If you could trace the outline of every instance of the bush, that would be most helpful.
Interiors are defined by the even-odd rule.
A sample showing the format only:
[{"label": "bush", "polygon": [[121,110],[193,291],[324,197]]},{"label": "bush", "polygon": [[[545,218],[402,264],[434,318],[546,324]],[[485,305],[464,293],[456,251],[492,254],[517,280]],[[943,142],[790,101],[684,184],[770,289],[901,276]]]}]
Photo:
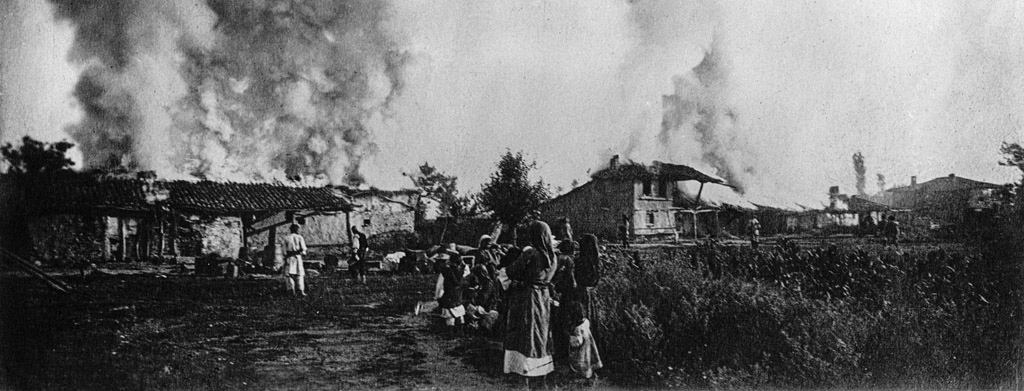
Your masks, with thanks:
[{"label": "bush", "polygon": [[667,249],[613,251],[604,258],[606,274],[598,290],[600,316],[594,331],[613,380],[632,385],[716,387],[759,387],[896,386],[995,386],[1012,374],[1015,354],[1011,341],[1017,340],[1020,307],[1019,274],[1011,272],[1017,266],[989,249],[935,248],[914,252],[882,247],[828,247],[806,250],[786,241],[771,251],[757,252],[708,242],[687,251]]}]

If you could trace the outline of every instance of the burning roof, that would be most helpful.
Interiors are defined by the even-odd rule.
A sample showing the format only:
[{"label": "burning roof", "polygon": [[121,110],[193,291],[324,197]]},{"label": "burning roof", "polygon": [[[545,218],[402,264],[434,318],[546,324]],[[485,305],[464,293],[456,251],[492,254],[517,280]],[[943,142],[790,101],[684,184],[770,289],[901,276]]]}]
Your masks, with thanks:
[{"label": "burning roof", "polygon": [[654,161],[650,167],[640,163],[630,162],[622,164],[615,164],[605,169],[599,171],[593,174],[591,178],[605,180],[637,180],[664,179],[674,181],[694,181],[705,183],[725,184],[724,180],[705,174],[689,166],[658,162]]}]

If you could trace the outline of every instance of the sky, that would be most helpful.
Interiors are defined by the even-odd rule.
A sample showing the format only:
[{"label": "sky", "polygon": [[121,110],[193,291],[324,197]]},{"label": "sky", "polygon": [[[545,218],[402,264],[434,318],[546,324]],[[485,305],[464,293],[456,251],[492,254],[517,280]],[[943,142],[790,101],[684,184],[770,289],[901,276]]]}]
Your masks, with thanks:
[{"label": "sky", "polygon": [[[1020,179],[1018,170],[999,166],[1001,142],[1024,142],[1024,5],[1009,0],[847,1],[427,1],[367,2],[198,0],[158,6],[129,1],[122,20],[96,22],[102,8],[17,0],[0,5],[2,40],[0,127],[4,143],[28,134],[47,141],[65,138],[82,145],[75,160],[90,167],[105,162],[109,153],[167,177],[200,172],[211,178],[268,180],[287,172],[325,177],[334,182],[357,178],[381,188],[406,187],[410,182],[401,175],[426,162],[460,178],[462,191],[478,191],[504,151],[521,151],[538,163],[537,177],[566,191],[574,179],[582,183],[614,155],[641,162],[656,160],[690,165],[738,184],[747,198],[776,204],[820,202],[831,185],[854,192],[853,153],[860,151],[866,157],[868,193],[876,191],[876,174],[884,174],[889,186],[951,174],[999,184]],[[89,100],[73,94],[82,79],[102,92]],[[108,42],[107,24],[135,32],[129,38]],[[280,42],[268,44],[253,25],[284,32]],[[98,105],[105,116],[83,110]]]}]

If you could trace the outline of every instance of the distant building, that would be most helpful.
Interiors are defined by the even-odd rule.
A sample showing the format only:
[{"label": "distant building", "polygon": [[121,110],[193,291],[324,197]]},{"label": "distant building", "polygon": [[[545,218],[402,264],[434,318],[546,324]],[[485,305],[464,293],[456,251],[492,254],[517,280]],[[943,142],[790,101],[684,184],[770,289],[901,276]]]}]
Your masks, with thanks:
[{"label": "distant building", "polygon": [[541,208],[542,219],[553,223],[563,217],[568,217],[575,233],[593,233],[606,238],[616,238],[624,217],[627,221],[630,235],[644,237],[660,236],[669,237],[701,237],[717,235],[719,230],[718,216],[720,209],[700,203],[700,192],[693,198],[684,197],[678,186],[679,181],[696,181],[701,183],[701,192],[705,183],[723,184],[722,180],[707,175],[687,166],[656,162],[649,166],[632,162],[620,164],[617,156],[612,159],[609,167],[592,175],[592,180],[544,204]]},{"label": "distant building", "polygon": [[936,178],[927,182],[917,183],[916,177],[912,177],[910,185],[886,190],[874,201],[899,209],[912,209],[917,215],[926,216],[947,223],[968,223],[978,216],[989,213],[998,208],[998,198],[995,193],[1004,186],[968,179],[951,174],[945,177]]}]

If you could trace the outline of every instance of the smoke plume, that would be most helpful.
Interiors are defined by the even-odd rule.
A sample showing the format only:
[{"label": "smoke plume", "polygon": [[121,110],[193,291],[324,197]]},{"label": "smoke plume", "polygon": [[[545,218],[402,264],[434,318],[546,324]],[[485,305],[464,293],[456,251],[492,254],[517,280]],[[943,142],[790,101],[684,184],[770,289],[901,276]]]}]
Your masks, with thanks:
[{"label": "smoke plume", "polygon": [[852,160],[855,173],[857,194],[861,196],[866,195],[866,168],[863,154],[858,151],[852,156]]},{"label": "smoke plume", "polygon": [[82,146],[86,167],[124,166],[130,169],[154,170],[166,177],[187,175],[212,178],[262,180],[320,176],[336,183],[361,183],[360,162],[376,149],[370,135],[389,116],[388,105],[402,91],[402,66],[408,57],[399,50],[385,22],[389,10],[385,3],[369,1],[264,1],[228,0],[156,2],[144,0],[56,0],[58,17],[72,21],[79,27],[70,59],[86,66],[74,93],[86,111],[86,118],[70,132]]},{"label": "smoke plume", "polygon": [[[24,134],[58,141],[67,124],[87,167],[127,166],[172,175],[251,180],[317,176],[335,182],[364,181],[385,188],[410,185],[400,174],[428,161],[472,188],[486,180],[505,149],[521,150],[539,163],[538,174],[557,187],[588,179],[587,172],[615,155],[645,163],[655,160],[689,165],[738,185],[744,200],[760,204],[820,206],[829,185],[855,182],[848,157],[859,150],[893,183],[950,174],[998,183],[1017,179],[1016,172],[1000,165],[999,145],[1024,138],[1024,5],[1014,0],[931,0],[832,2],[805,0],[734,2],[714,0],[548,0],[513,2],[498,0],[366,1],[290,0],[54,0],[1,2],[0,139],[14,142]],[[738,197],[730,188],[714,186],[705,189],[702,198],[724,200]],[[73,85],[78,107],[66,107]]]}]

